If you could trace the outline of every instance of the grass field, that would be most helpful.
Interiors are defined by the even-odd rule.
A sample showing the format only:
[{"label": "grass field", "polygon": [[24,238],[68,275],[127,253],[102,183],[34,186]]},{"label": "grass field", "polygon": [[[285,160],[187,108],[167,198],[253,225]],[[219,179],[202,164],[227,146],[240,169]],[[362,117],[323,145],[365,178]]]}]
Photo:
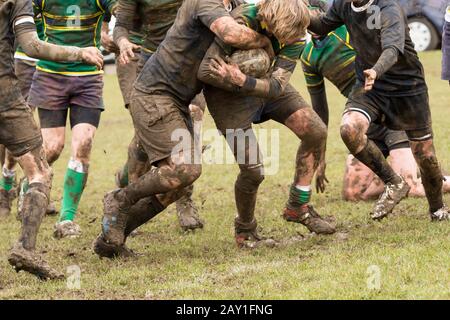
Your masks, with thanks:
[{"label": "grass field", "polygon": [[[368,216],[372,203],[347,203],[340,200],[346,150],[339,136],[340,117],[345,101],[333,87],[327,87],[332,111],[328,150],[328,175],[330,183],[325,194],[314,195],[313,202],[320,213],[336,217],[340,234],[328,237],[322,236],[305,237],[308,233],[304,226],[285,223],[280,216],[292,177],[298,141],[288,130],[271,122],[256,128],[280,129],[280,167],[277,175],[267,177],[260,189],[257,210],[257,217],[264,233],[284,241],[282,246],[275,249],[263,248],[252,251],[240,251],[235,247],[233,235],[233,221],[235,214],[233,191],[237,168],[233,165],[205,165],[202,176],[197,183],[194,198],[206,223],[204,231],[184,234],[178,226],[175,211],[172,207],[141,229],[142,234],[129,240],[129,246],[144,255],[136,260],[101,260],[91,251],[91,243],[100,230],[103,194],[114,187],[114,172],[125,160],[127,146],[132,136],[131,118],[124,109],[116,78],[106,75],[105,100],[107,108],[97,135],[92,156],[91,173],[81,204],[77,220],[83,230],[83,236],[76,240],[53,240],[52,228],[56,218],[46,216],[41,229],[38,246],[50,263],[62,271],[74,265],[81,269],[80,289],[70,289],[65,281],[41,282],[26,273],[15,273],[7,262],[7,251],[18,236],[19,224],[15,219],[15,212],[6,220],[0,222],[0,299],[438,299],[450,299],[450,223],[430,223],[425,199],[408,199],[398,206],[393,216],[380,223],[371,222]],[[449,84],[440,80],[440,53],[436,51],[422,54],[429,86],[438,154],[444,167],[450,168]],[[54,168],[55,176],[52,198],[58,201],[61,197],[62,182],[70,148],[66,149]],[[307,96],[302,74],[299,70],[291,80],[303,95]],[[207,115],[205,128],[213,128],[211,118]],[[379,272],[379,287],[373,280],[375,272]],[[303,241],[288,241],[293,237],[300,239],[300,234],[305,236]]]}]

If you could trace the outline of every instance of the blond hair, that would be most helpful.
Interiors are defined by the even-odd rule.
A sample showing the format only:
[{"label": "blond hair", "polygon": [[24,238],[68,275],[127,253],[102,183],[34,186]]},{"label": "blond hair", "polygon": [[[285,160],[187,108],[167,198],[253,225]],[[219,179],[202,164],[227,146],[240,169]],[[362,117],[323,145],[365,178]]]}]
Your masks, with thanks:
[{"label": "blond hair", "polygon": [[306,36],[307,28],[310,23],[310,16],[308,7],[304,0],[261,0],[258,4],[258,18],[266,23],[269,29],[280,42],[285,42],[286,39],[302,38]]}]

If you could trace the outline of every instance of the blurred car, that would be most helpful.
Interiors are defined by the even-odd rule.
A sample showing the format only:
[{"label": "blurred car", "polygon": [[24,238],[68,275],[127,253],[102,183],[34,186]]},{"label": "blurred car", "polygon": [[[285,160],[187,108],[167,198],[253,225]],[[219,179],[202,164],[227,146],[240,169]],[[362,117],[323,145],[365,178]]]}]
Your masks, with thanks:
[{"label": "blurred car", "polygon": [[440,46],[442,38],[442,34],[444,23],[444,19],[446,8],[450,3],[448,0],[398,0],[407,15],[409,23],[411,37],[415,45],[415,49],[418,51],[432,50],[436,49]]},{"label": "blurred car", "polygon": [[[403,9],[409,21],[410,33],[412,39],[415,45],[415,49],[418,51],[433,50],[438,48],[441,43],[442,34],[444,23],[444,19],[446,8],[449,4],[449,0],[397,0]],[[333,0],[327,0],[332,4]]]}]

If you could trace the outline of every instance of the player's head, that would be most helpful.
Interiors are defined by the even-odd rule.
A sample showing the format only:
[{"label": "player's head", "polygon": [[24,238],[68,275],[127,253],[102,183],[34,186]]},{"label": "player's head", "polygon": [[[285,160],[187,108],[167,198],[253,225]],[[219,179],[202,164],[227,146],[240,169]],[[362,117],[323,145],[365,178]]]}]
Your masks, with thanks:
[{"label": "player's head", "polygon": [[259,19],[267,25],[267,30],[275,36],[281,43],[290,43],[302,38],[306,35],[306,30],[310,22],[310,17],[307,5],[305,4],[304,0],[261,0],[258,4],[259,9],[258,14]]}]

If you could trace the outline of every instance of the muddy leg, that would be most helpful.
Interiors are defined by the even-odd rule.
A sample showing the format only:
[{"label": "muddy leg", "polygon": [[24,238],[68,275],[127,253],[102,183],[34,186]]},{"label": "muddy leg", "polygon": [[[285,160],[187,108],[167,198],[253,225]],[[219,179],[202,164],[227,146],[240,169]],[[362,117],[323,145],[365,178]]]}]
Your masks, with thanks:
[{"label": "muddy leg", "polygon": [[289,198],[283,213],[283,217],[286,221],[300,223],[306,226],[309,231],[321,234],[331,234],[335,232],[335,228],[318,214],[310,204],[312,190],[311,185],[313,177],[325,152],[327,130],[325,125],[317,114],[310,108],[299,109],[287,119],[285,124],[289,128],[300,138],[301,142],[300,146],[297,152],[296,165],[296,171],[293,184],[291,185]]},{"label": "muddy leg", "polygon": [[369,140],[366,134],[370,123],[364,115],[358,112],[351,111],[344,114],[341,126],[341,136],[351,153],[360,161],[374,172],[385,184],[385,189],[376,203],[371,214],[372,219],[376,220],[380,220],[389,215],[400,201],[407,197],[410,187],[403,178],[396,173],[388,163],[383,154],[373,141]]},{"label": "muddy leg", "polygon": [[51,178],[51,171],[45,159],[45,155],[42,148],[38,148],[20,157],[18,160],[28,179],[29,183],[29,188],[24,197],[22,217],[22,225],[21,234],[18,242],[11,251],[8,260],[11,265],[18,271],[23,270],[27,271],[37,276],[42,279],[51,279],[62,278],[63,275],[49,267],[49,265],[37,254],[34,251],[36,247],[36,241],[39,229],[48,204],[48,199],[50,191],[49,187]]},{"label": "muddy leg", "polygon": [[443,177],[438,160],[437,159],[434,146],[432,139],[424,141],[410,141],[411,148],[420,170],[422,181],[427,199],[429,204],[430,213],[435,212],[444,207],[442,190],[443,182]]}]

